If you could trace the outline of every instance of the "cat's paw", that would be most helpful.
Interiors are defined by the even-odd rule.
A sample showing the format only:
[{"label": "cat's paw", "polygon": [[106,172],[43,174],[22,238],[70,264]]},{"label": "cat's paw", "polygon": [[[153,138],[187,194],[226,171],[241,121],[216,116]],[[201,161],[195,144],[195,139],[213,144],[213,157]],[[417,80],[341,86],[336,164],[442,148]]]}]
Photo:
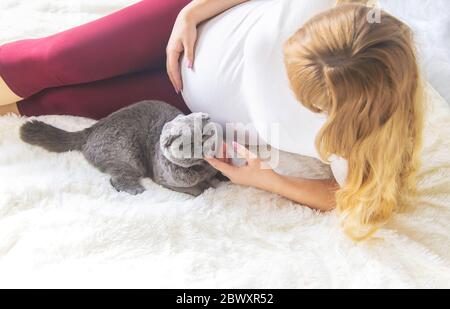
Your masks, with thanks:
[{"label": "cat's paw", "polygon": [[110,180],[111,185],[119,192],[124,192],[128,193],[132,195],[137,195],[141,194],[147,190],[139,183],[139,181],[134,180],[130,181],[130,180],[124,178],[120,178],[112,177]]}]

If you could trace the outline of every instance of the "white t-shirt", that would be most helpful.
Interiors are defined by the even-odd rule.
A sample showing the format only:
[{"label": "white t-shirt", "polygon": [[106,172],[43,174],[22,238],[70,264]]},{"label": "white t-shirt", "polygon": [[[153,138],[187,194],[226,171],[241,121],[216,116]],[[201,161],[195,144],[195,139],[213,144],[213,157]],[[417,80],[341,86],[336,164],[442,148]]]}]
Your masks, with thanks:
[{"label": "white t-shirt", "polygon": [[[314,144],[316,136],[326,120],[326,115],[311,112],[299,103],[290,89],[283,61],[283,43],[310,18],[323,11],[333,7],[335,0],[316,0],[312,1],[288,0],[251,0],[228,10],[201,25],[195,53],[194,70],[189,70],[184,59],[182,64],[183,90],[183,98],[191,111],[208,113],[213,121],[219,122],[224,126],[228,123],[252,124],[257,134],[263,141],[280,150],[320,159]],[[337,158],[330,165],[340,186],[344,184],[347,173],[347,161]],[[272,135],[274,126],[279,131],[278,138]]]}]

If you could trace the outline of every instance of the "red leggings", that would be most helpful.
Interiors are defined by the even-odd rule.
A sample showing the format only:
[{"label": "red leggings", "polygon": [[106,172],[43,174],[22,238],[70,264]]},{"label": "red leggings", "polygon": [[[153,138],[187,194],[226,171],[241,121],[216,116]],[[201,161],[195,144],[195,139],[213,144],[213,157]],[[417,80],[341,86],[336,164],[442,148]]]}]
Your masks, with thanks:
[{"label": "red leggings", "polygon": [[13,92],[25,99],[17,103],[20,114],[27,116],[57,114],[81,116],[97,119],[101,118],[123,107],[145,99],[158,99],[168,102],[186,113],[190,112],[183,100],[175,91],[167,76],[165,68],[165,49],[175,20],[180,10],[191,1],[185,0],[145,0],[110,15],[78,27],[44,38],[18,41],[0,46],[0,75]]}]

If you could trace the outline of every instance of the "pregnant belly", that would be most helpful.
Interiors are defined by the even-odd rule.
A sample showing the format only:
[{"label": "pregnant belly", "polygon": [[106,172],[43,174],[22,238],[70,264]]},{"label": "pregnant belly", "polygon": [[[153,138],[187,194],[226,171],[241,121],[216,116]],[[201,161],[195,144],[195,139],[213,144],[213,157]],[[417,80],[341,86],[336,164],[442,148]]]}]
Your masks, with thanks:
[{"label": "pregnant belly", "polygon": [[209,114],[213,120],[222,124],[238,122],[248,124],[250,120],[243,95],[244,89],[243,73],[244,61],[244,47],[249,34],[260,18],[266,6],[270,5],[273,1],[250,1],[233,8],[214,18],[199,27],[199,34],[196,46],[194,66],[193,71],[187,68],[186,59],[182,60],[183,97],[188,107],[194,112],[204,112]]},{"label": "pregnant belly", "polygon": [[[315,114],[308,110],[298,102],[289,87],[289,83],[283,61],[283,44],[304,22],[317,13],[329,7],[334,0],[323,0],[315,2],[291,0],[271,1],[248,1],[230,10],[206,23],[199,30],[199,38],[196,50],[197,55],[193,71],[187,69],[186,62],[181,63],[184,86],[183,96],[189,108],[194,112],[204,112],[209,114],[213,120],[224,126],[228,123],[240,123],[246,125],[250,133],[261,141],[283,151],[315,157],[319,157],[315,145],[315,139],[327,116]],[[239,126],[233,126],[238,131],[242,131]]]}]

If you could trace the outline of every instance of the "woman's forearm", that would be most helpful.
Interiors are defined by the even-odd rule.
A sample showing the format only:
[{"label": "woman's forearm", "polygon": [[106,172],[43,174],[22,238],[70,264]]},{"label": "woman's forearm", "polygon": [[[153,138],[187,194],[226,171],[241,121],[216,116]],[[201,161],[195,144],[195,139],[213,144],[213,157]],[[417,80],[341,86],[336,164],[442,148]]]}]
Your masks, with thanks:
[{"label": "woman's forearm", "polygon": [[275,178],[268,191],[275,193],[306,206],[322,211],[328,211],[335,208],[335,192],[340,188],[336,181],[332,180],[317,180],[297,178],[276,174]]},{"label": "woman's forearm", "polygon": [[[266,168],[262,159],[258,157],[243,145],[233,142],[233,147],[240,158],[246,158],[247,164],[240,166],[236,166],[224,159],[206,157],[207,162],[231,180],[231,182],[240,185],[253,187],[280,195],[291,200],[315,209],[323,211],[328,211],[335,208],[336,201],[335,194],[339,187],[335,180],[318,180],[304,179],[281,175],[271,168]],[[227,154],[227,144],[223,143],[223,152]]]},{"label": "woman's forearm", "polygon": [[181,15],[183,16],[191,22],[198,24],[211,18],[227,10],[236,5],[249,1],[250,0],[194,0],[189,4],[182,10]]}]

